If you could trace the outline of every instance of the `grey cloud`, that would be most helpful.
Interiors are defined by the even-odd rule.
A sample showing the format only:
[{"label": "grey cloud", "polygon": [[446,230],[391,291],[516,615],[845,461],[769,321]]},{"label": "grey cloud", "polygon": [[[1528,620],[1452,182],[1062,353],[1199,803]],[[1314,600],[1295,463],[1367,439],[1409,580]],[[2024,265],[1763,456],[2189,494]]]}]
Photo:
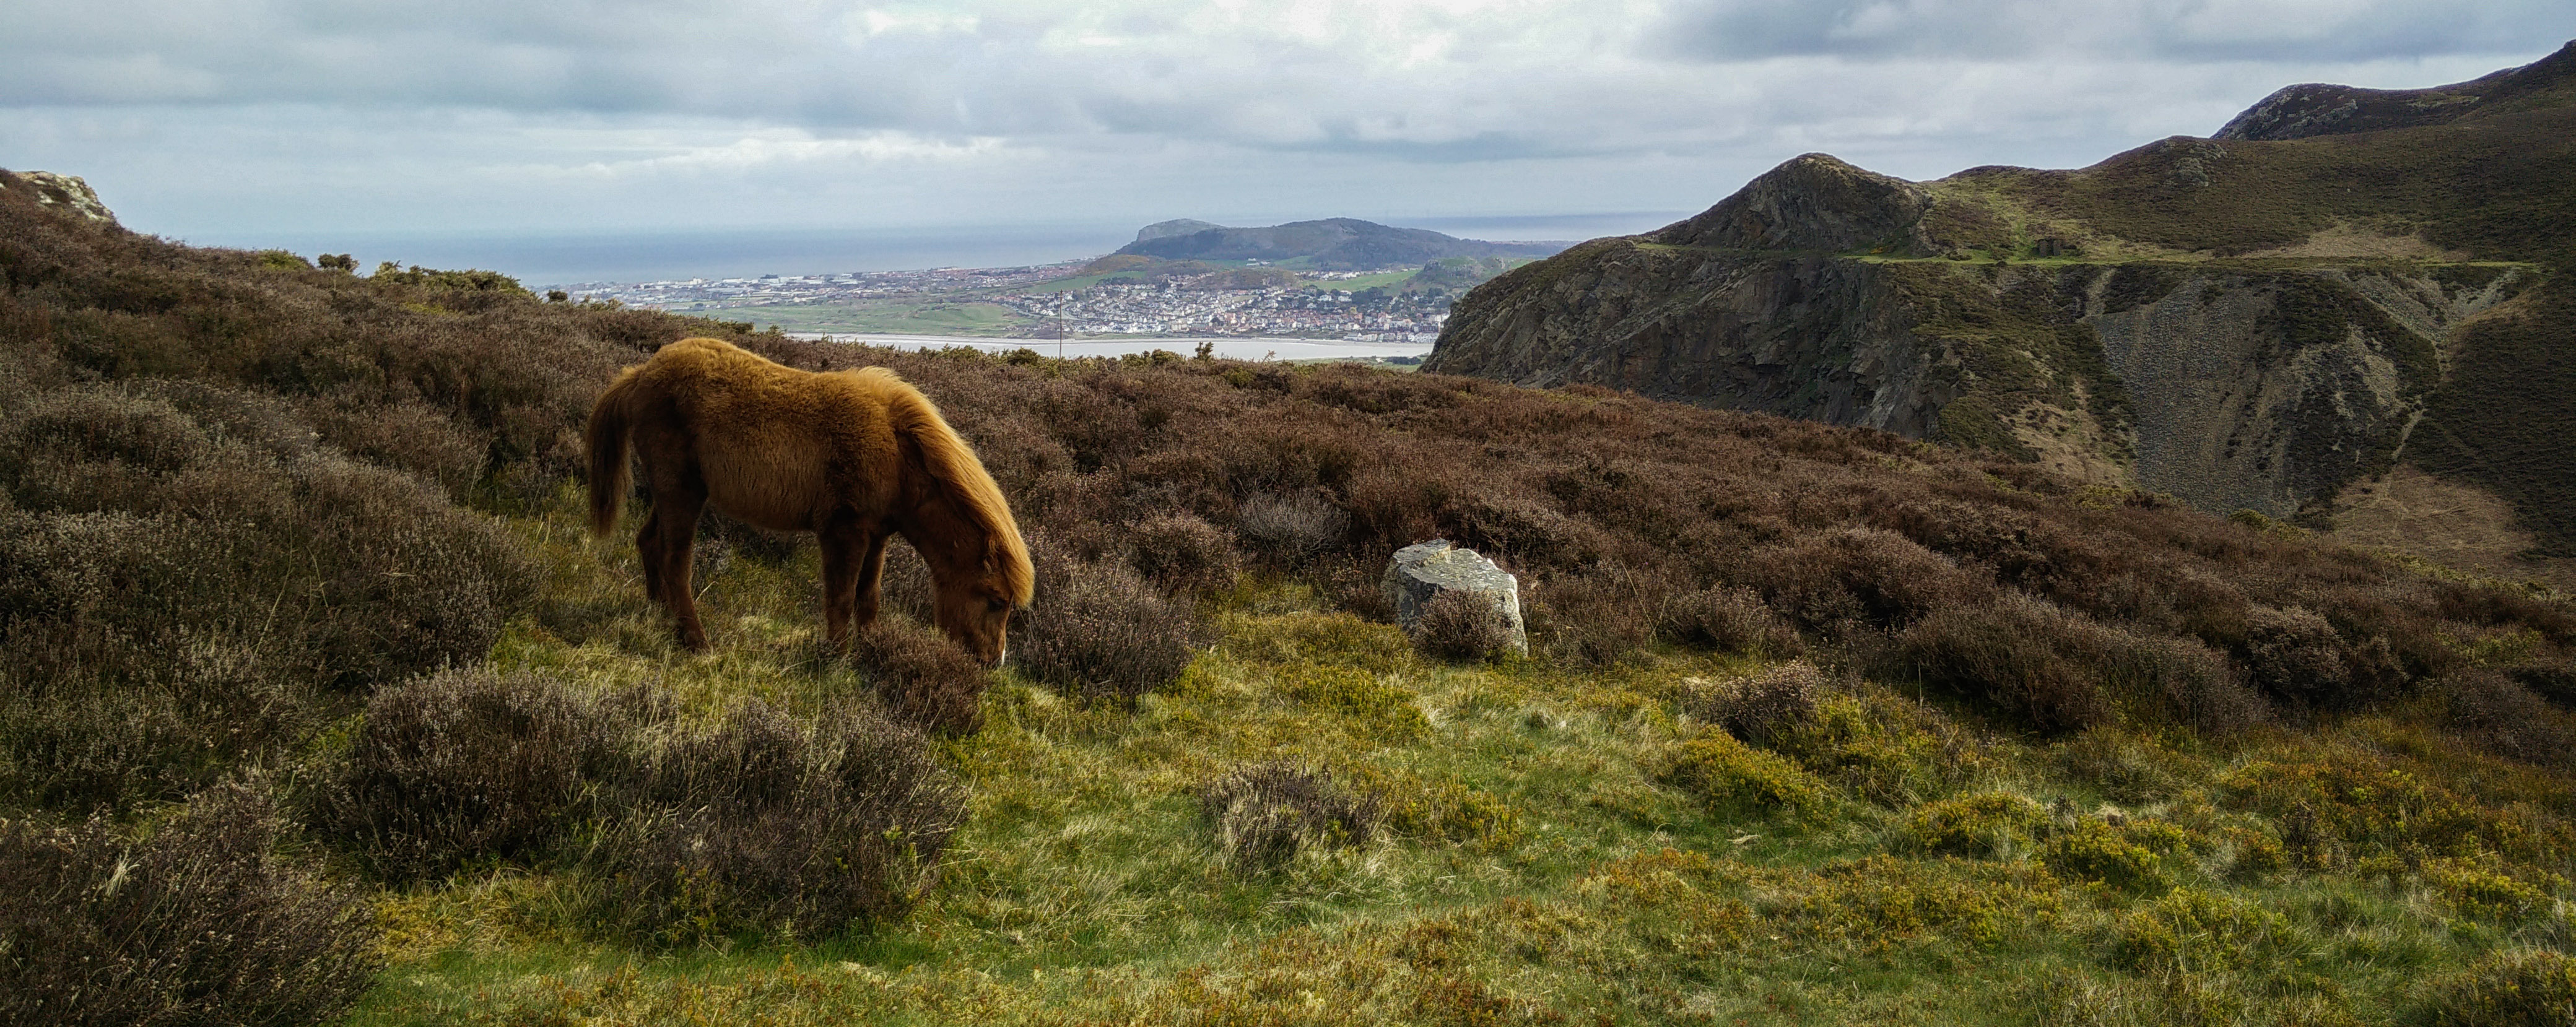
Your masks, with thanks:
[{"label": "grey cloud", "polygon": [[1670,11],[1661,31],[1649,36],[1660,54],[1711,60],[1741,60],[1783,55],[1832,55],[1866,58],[1900,54],[1978,59],[2023,58],[2052,53],[2118,54],[2179,59],[2352,61],[2404,56],[2522,52],[2576,34],[2576,11],[2561,0],[2490,0],[2472,5],[2443,0],[2103,0],[2094,4],[2029,0],[1685,0]]}]

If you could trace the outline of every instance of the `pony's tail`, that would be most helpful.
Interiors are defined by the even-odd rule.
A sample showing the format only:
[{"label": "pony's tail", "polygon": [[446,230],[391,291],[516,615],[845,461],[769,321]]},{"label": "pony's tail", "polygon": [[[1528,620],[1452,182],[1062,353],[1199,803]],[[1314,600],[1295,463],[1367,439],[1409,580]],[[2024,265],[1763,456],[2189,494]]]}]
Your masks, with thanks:
[{"label": "pony's tail", "polygon": [[629,448],[632,414],[629,407],[637,376],[631,371],[623,375],[599,396],[586,426],[590,526],[594,535],[605,535],[615,526],[629,483]]}]

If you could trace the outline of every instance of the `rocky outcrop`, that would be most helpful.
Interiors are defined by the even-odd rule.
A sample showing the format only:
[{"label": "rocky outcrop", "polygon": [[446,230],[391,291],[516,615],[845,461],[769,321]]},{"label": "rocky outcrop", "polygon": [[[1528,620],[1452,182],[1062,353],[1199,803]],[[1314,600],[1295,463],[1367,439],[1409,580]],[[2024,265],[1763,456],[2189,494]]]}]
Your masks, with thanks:
[{"label": "rocky outcrop", "polygon": [[0,170],[0,187],[23,192],[39,203],[79,218],[111,226],[117,225],[116,218],[87,183],[79,177],[41,171],[11,172]]},{"label": "rocky outcrop", "polygon": [[1824,257],[1780,258],[1702,252],[1619,238],[1588,244],[1577,254],[1519,269],[1475,290],[1456,307],[1424,370],[1484,376],[1532,386],[1596,384],[1663,398],[1885,429],[1915,436],[1930,436],[1939,410],[1957,396],[1940,346],[1912,335],[1910,312],[1898,301],[1886,266]]},{"label": "rocky outcrop", "polygon": [[2439,342],[2458,324],[2514,296],[2538,274],[2511,268],[2468,273],[2383,266],[2258,269],[2201,262],[2004,264],[1793,256],[1670,247],[1634,238],[1596,241],[1555,260],[1510,273],[1462,300],[1425,368],[1539,386],[1589,383],[1661,398],[1868,427],[2039,459],[2072,476],[2149,488],[2217,512],[2251,508],[2284,519],[2318,507],[2354,478],[2388,469],[2440,375]]},{"label": "rocky outcrop", "polygon": [[[2279,518],[2317,509],[2354,479],[2387,471],[2401,451],[2440,373],[2439,343],[2455,325],[2495,306],[2531,282],[2522,272],[2506,272],[2479,283],[2452,282],[2395,269],[2327,268],[2277,273],[2163,270],[2172,287],[2161,295],[2115,311],[2097,300],[2081,321],[2097,333],[2108,368],[2123,381],[2133,408],[2131,443],[2136,484],[2215,512],[2250,508]],[[2135,270],[2105,269],[2107,281]]]}]

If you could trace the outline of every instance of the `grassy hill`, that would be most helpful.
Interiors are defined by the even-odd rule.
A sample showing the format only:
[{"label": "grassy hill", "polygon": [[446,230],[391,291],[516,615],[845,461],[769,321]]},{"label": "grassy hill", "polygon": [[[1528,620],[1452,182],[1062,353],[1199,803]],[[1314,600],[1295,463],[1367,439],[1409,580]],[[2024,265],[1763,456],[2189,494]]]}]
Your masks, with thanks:
[{"label": "grassy hill", "polygon": [[[2568,910],[2576,837],[2576,607],[2563,597],[2343,546],[2255,516],[2221,520],[2139,493],[1883,433],[1573,388],[1541,392],[1456,376],[1148,358],[1059,362],[804,344],[725,323],[537,300],[495,275],[320,270],[289,254],[185,249],[0,195],[0,867],[0,1021],[35,1022],[896,1023],[2541,1023],[2576,999]],[[889,572],[889,625],[846,657],[818,645],[813,547],[713,522],[700,561],[711,652],[681,652],[642,593],[631,545],[582,530],[578,426],[613,370],[684,334],[719,334],[801,368],[889,365],[923,387],[981,452],[1036,543],[1043,583],[1004,672],[963,672],[917,627],[923,572],[900,548]],[[1433,536],[1462,540],[1523,576],[1532,658],[1440,659],[1392,624],[1377,578],[1392,549]],[[965,695],[972,716],[924,722],[923,694]]]}]

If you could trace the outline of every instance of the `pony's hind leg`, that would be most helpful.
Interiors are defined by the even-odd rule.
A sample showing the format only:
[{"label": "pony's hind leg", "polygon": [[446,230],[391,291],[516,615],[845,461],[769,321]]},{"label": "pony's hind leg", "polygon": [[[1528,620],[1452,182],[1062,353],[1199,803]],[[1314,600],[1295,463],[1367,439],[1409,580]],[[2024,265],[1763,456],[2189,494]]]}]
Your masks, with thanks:
[{"label": "pony's hind leg", "polygon": [[663,562],[660,507],[656,504],[635,539],[648,599],[654,603],[667,605],[663,587]]},{"label": "pony's hind leg", "polygon": [[654,498],[654,513],[647,526],[654,531],[654,553],[647,556],[648,563],[659,565],[658,575],[648,569],[648,589],[654,588],[657,580],[660,598],[676,620],[677,638],[681,645],[697,652],[707,648],[706,636],[695,608],[692,581],[693,540],[696,527],[705,501],[703,496],[678,489],[658,490]]}]

